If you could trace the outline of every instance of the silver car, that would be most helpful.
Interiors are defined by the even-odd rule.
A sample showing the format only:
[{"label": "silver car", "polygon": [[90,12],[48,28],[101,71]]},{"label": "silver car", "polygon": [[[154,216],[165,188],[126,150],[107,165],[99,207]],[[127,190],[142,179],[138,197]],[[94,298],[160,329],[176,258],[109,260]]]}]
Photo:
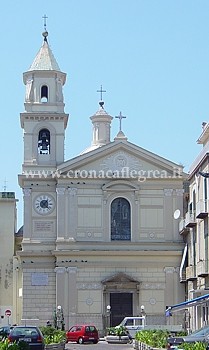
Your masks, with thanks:
[{"label": "silver car", "polygon": [[167,349],[179,349],[179,345],[185,343],[189,343],[202,342],[207,344],[207,350],[209,350],[209,325],[195,331],[189,335],[185,336],[181,336],[177,337],[176,336],[170,337],[167,339],[168,343],[167,345]]}]

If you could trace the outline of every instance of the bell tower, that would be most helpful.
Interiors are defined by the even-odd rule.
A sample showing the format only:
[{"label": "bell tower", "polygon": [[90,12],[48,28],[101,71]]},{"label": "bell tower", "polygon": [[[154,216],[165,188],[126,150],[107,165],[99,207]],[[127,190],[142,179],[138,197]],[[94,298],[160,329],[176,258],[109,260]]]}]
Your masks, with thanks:
[{"label": "bell tower", "polygon": [[20,114],[21,126],[24,131],[24,153],[23,172],[36,172],[36,170],[55,171],[58,165],[64,162],[64,146],[65,130],[67,126],[68,118],[68,114],[65,114],[64,109],[63,87],[66,80],[66,74],[61,71],[50,47],[47,40],[48,34],[46,28],[42,35],[44,39],[41,47],[28,71],[23,74],[23,80],[26,87],[25,98],[25,112]]}]

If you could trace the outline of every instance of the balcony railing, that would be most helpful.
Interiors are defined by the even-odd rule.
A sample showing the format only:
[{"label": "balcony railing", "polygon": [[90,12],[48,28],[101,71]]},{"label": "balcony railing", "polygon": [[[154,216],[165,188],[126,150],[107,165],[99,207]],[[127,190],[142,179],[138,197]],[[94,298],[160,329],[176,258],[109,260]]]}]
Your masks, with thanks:
[{"label": "balcony railing", "polygon": [[190,228],[186,227],[185,223],[185,219],[183,218],[182,218],[179,223],[179,233],[181,234],[185,234],[189,233],[189,229]]},{"label": "balcony railing", "polygon": [[188,266],[190,267],[186,267],[186,280],[195,280],[197,278],[196,275],[196,267],[194,266]]},{"label": "balcony railing", "polygon": [[205,218],[208,214],[208,208],[207,201],[203,200],[199,201],[196,204],[196,218],[200,219]]},{"label": "balcony railing", "polygon": [[187,212],[185,216],[185,226],[189,228],[192,227],[194,227],[196,224],[196,216],[194,212]]},{"label": "balcony railing", "polygon": [[197,264],[197,276],[200,277],[205,277],[209,275],[208,268],[208,260],[203,260],[205,261],[199,261]]}]

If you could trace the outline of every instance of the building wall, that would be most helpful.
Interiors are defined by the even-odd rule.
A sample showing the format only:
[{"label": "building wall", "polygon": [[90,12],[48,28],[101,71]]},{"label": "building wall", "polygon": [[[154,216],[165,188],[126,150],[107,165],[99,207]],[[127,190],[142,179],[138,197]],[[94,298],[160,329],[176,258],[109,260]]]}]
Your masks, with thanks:
[{"label": "building wall", "polygon": [[[14,192],[0,192],[0,242],[1,240],[0,249],[0,326],[5,325],[12,322],[13,314],[13,265],[14,246],[16,227],[16,201]],[[5,310],[11,310],[12,314],[9,318],[5,315]]]}]

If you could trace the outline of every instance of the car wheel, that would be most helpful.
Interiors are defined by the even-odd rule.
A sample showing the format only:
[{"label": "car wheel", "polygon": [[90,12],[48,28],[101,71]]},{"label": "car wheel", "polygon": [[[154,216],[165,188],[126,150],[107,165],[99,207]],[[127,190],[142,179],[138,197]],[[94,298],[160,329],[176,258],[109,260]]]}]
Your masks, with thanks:
[{"label": "car wheel", "polygon": [[98,342],[99,341],[95,340],[94,339],[93,344],[97,344]]},{"label": "car wheel", "polygon": [[78,340],[78,344],[83,344],[83,338],[80,337]]}]

